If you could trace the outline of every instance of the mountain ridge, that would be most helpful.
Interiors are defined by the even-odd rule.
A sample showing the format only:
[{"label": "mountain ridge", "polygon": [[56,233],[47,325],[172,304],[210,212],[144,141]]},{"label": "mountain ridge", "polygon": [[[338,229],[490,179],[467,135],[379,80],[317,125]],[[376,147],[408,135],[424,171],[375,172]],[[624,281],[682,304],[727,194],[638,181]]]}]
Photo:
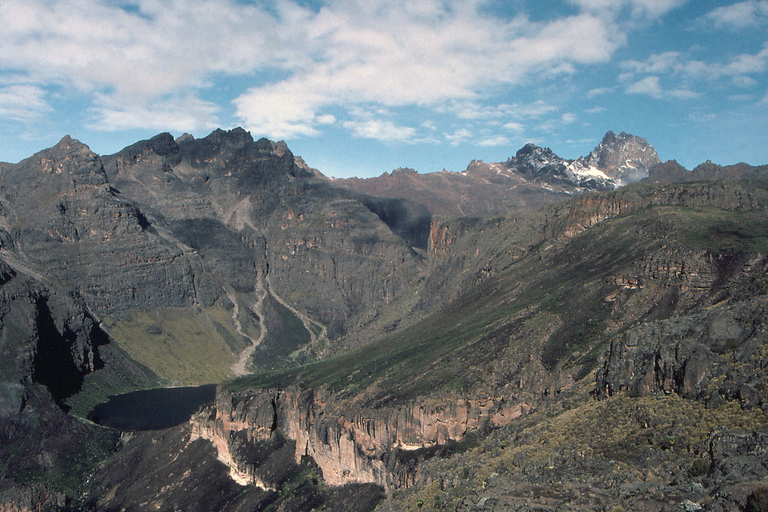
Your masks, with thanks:
[{"label": "mountain ridge", "polygon": [[524,146],[515,155],[504,162],[488,163],[474,159],[463,172],[457,173],[447,172],[419,174],[406,169],[393,171],[374,178],[334,180],[338,184],[360,192],[387,197],[403,197],[425,204],[433,214],[451,217],[460,216],[482,216],[503,215],[536,207],[562,200],[571,195],[589,191],[610,190],[646,177],[649,169],[660,162],[654,149],[644,139],[621,132],[619,136],[609,130],[595,149],[586,156],[573,160],[566,160],[556,155],[552,150],[529,143]]},{"label": "mountain ridge", "polygon": [[[569,162],[538,146],[526,146],[506,163],[471,163],[466,174],[482,174],[485,188],[474,189],[460,172],[426,176],[404,169],[387,176],[417,185],[422,197],[384,197],[339,186],[293,154],[287,146],[239,130],[217,130],[201,139],[164,133],[102,157],[67,136],[59,144],[0,171],[0,354],[0,446],[6,463],[0,476],[0,505],[61,510],[205,509],[204,495],[216,496],[216,509],[334,510],[395,510],[499,508],[522,511],[534,503],[542,510],[594,510],[597,505],[649,511],[685,503],[692,510],[738,511],[759,499],[768,475],[764,316],[768,283],[768,188],[764,167],[704,165],[683,175],[676,163],[656,163],[639,182],[602,191],[608,181],[637,180],[640,154],[653,154],[642,138],[609,132],[589,157]],[[77,420],[108,395],[140,387],[224,381],[215,400],[185,424],[160,432],[122,434]],[[482,192],[514,183],[526,193],[490,213],[495,200]],[[575,165],[602,169],[607,181],[572,181]],[[439,198],[450,198],[451,215],[431,210]],[[33,439],[44,439],[28,459],[23,456]],[[68,464],[79,469],[64,479],[57,471]],[[476,211],[464,211],[471,195],[481,202]],[[230,381],[245,369],[255,373]],[[435,193],[441,179],[448,192]]]}]

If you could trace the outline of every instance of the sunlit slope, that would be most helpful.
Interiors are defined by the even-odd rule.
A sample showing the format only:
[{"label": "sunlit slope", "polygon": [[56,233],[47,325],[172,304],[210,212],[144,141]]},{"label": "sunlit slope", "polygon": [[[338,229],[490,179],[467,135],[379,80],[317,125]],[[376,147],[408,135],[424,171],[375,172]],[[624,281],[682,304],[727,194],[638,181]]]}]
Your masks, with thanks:
[{"label": "sunlit slope", "polygon": [[[712,184],[693,184],[673,190],[643,186],[631,187],[624,191],[594,196],[590,200],[624,202],[624,207],[591,223],[582,222],[577,230],[573,219],[586,219],[583,199],[559,206],[556,213],[568,210],[569,215],[549,215],[561,228],[548,227],[552,236],[530,237],[536,230],[508,224],[475,237],[475,244],[484,238],[504,239],[508,244],[531,247],[522,257],[514,258],[505,252],[489,263],[500,263],[492,273],[474,273],[477,284],[446,307],[407,328],[394,332],[373,345],[324,361],[283,372],[264,373],[234,381],[231,387],[284,386],[296,381],[307,387],[326,385],[347,397],[369,404],[400,401],[431,394],[511,394],[519,396],[550,394],[569,387],[593,371],[609,339],[639,323],[679,316],[723,302],[739,300],[762,294],[766,289],[765,255],[768,250],[768,222],[765,182],[731,183],[727,191],[717,184],[729,200],[712,200]],[[541,223],[542,214],[532,216],[532,222]],[[515,233],[524,233],[526,240],[515,239]]]}]

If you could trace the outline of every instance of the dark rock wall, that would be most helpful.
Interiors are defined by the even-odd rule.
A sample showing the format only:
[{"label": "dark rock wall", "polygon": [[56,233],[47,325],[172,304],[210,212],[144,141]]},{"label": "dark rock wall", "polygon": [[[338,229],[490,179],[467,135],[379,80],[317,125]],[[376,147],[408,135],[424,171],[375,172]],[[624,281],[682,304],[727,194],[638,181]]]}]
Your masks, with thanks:
[{"label": "dark rock wall", "polygon": [[768,315],[768,303],[763,296],[750,301],[716,307],[703,313],[639,325],[612,341],[597,376],[596,389],[600,397],[628,389],[633,395],[642,396],[661,392],[678,394],[686,398],[702,401],[715,407],[729,400],[739,400],[744,408],[760,407],[768,408],[768,397],[764,389],[766,347],[768,343],[768,329],[764,322]]}]

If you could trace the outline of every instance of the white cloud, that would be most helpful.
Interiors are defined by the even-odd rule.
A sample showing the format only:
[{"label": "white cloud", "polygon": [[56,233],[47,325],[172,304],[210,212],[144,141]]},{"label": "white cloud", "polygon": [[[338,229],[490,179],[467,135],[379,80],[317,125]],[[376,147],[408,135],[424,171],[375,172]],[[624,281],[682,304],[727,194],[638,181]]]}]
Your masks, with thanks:
[{"label": "white cloud", "polygon": [[558,107],[547,103],[541,99],[530,103],[520,103],[508,104],[504,103],[496,105],[482,105],[477,102],[452,102],[447,106],[438,107],[437,110],[441,112],[450,112],[461,119],[470,120],[496,120],[505,118],[520,119],[525,119],[538,118],[557,111]]},{"label": "white cloud", "polygon": [[516,122],[509,122],[500,127],[503,129],[511,131],[519,134],[520,133],[524,132],[526,128],[523,124]]},{"label": "white cloud", "polygon": [[400,126],[388,119],[377,117],[374,113],[355,109],[352,114],[354,119],[342,122],[344,127],[350,130],[355,137],[373,139],[380,141],[387,142],[397,141],[402,142],[412,142],[416,134],[416,130],[412,127]]},{"label": "white cloud", "polygon": [[630,94],[640,94],[649,96],[656,99],[692,99],[701,96],[697,93],[686,89],[665,89],[662,87],[660,77],[656,76],[649,76],[627,85],[626,92]]},{"label": "white cloud", "polygon": [[200,100],[193,96],[183,97],[173,97],[150,102],[145,105],[138,105],[126,106],[112,101],[110,97],[102,97],[99,105],[89,110],[91,128],[104,131],[113,131],[129,129],[153,129],[163,131],[169,130],[183,132],[188,132],[213,129],[219,126],[217,118],[218,106],[214,104]]},{"label": "white cloud", "polygon": [[[306,47],[316,48],[310,62],[292,68],[290,79],[255,87],[237,101],[237,114],[252,131],[272,133],[312,134],[316,132],[314,114],[333,105],[378,104],[393,107],[415,105],[438,109],[450,102],[460,106],[456,113],[461,119],[504,117],[507,104],[496,107],[478,106],[476,100],[495,88],[520,84],[539,73],[573,73],[576,65],[605,62],[623,41],[623,36],[601,18],[586,14],[559,19],[546,23],[534,23],[520,17],[505,21],[482,14],[475,3],[456,0],[428,3],[429,8],[410,13],[414,2],[363,2],[348,0],[324,6],[316,15],[307,20]],[[300,114],[271,109],[270,105],[297,94],[302,96]]]},{"label": "white cloud", "polygon": [[647,19],[655,19],[665,14],[669,11],[685,4],[688,0],[571,0],[571,3],[576,5],[586,10],[604,15],[616,16],[623,9],[630,9],[632,16]]},{"label": "white cloud", "polygon": [[712,80],[727,77],[745,76],[751,74],[763,73],[768,70],[768,43],[765,43],[760,51],[755,54],[740,54],[732,57],[727,63],[711,62],[689,59],[679,52],[673,51],[650,55],[645,61],[630,60],[622,62],[621,67],[626,71],[620,75],[620,80],[629,80],[639,74],[652,74],[673,73],[684,78]]},{"label": "white cloud", "polygon": [[320,125],[331,125],[335,124],[337,119],[334,115],[330,114],[324,114],[316,117],[316,122]]},{"label": "white cloud", "polygon": [[[108,88],[117,96],[136,98],[154,97],[191,84],[203,85],[209,72],[237,73],[250,71],[268,62],[263,56],[265,51],[276,47],[281,38],[275,29],[272,16],[259,8],[220,0],[139,0],[131,3],[139,12],[126,11],[105,0],[26,0],[18,3],[4,3],[0,13],[0,23],[4,28],[3,46],[0,50],[0,63],[6,68],[22,70],[31,77],[44,82],[63,82],[86,91]],[[286,58],[278,52],[278,60]]]},{"label": "white cloud", "polygon": [[[631,60],[622,62],[621,66],[624,72],[619,75],[619,82],[626,82],[625,91],[631,94],[643,94],[659,99],[690,99],[701,97],[700,93],[694,91],[696,85],[729,79],[732,85],[743,89],[756,86],[759,82],[752,75],[764,74],[768,69],[768,43],[765,43],[760,51],[754,54],[740,54],[732,57],[726,62],[708,62],[691,59],[679,52],[672,51],[652,55],[643,61]],[[662,77],[677,84],[675,88],[663,88]]]},{"label": "white cloud", "polygon": [[735,57],[726,65],[722,66],[719,74],[728,76],[741,75],[745,75],[763,73],[768,70],[768,43],[765,43],[761,51],[753,55],[749,54],[741,54]]},{"label": "white cloud", "polygon": [[587,96],[588,98],[592,98],[598,96],[606,94],[613,92],[613,88],[606,87],[602,87],[600,88],[595,88],[588,91]]},{"label": "white cloud", "polygon": [[505,136],[501,135],[497,135],[480,141],[478,144],[479,146],[484,147],[507,146],[511,144],[511,142],[509,138]]},{"label": "white cloud", "polygon": [[52,108],[45,99],[45,91],[36,86],[23,84],[19,85],[12,85],[5,87],[0,87],[0,116],[17,121],[28,123],[35,121],[52,110]]},{"label": "white cloud", "polygon": [[694,112],[689,113],[687,117],[690,121],[708,123],[717,120],[717,115],[713,113],[709,112],[694,111]]},{"label": "white cloud", "polygon": [[631,94],[642,94],[657,98],[663,97],[663,91],[660,84],[660,78],[657,76],[649,76],[627,86],[626,91]]},{"label": "white cloud", "polygon": [[768,23],[768,0],[747,0],[716,8],[703,16],[701,20],[713,25],[718,28],[724,28],[741,29],[760,26]]},{"label": "white cloud", "polygon": [[747,76],[735,76],[732,80],[734,84],[738,87],[743,88],[750,88],[756,86],[758,83],[758,81],[751,77]]},{"label": "white cloud", "polygon": [[[215,123],[218,112],[204,97],[225,80],[237,81],[233,103],[235,117],[251,132],[276,138],[319,135],[326,125],[342,126],[358,136],[402,140],[416,136],[415,129],[396,125],[395,121],[338,117],[337,108],[358,106],[407,107],[450,110],[461,119],[504,122],[545,115],[558,109],[543,102],[485,107],[488,96],[542,78],[570,76],[586,66],[609,62],[617,48],[626,43],[626,15],[658,18],[683,0],[574,0],[578,13],[537,22],[523,15],[492,16],[481,0],[336,0],[309,7],[302,0],[280,0],[274,3],[227,0],[29,0],[3,3],[0,12],[3,40],[0,46],[0,67],[23,76],[42,91],[53,86],[67,94],[86,94],[92,103],[93,125],[107,129],[164,124],[164,128]],[[174,106],[168,99],[184,98]]]},{"label": "white cloud", "polygon": [[461,128],[456,130],[452,133],[444,133],[443,135],[446,141],[455,146],[467,141],[473,136],[472,132],[465,128]]}]

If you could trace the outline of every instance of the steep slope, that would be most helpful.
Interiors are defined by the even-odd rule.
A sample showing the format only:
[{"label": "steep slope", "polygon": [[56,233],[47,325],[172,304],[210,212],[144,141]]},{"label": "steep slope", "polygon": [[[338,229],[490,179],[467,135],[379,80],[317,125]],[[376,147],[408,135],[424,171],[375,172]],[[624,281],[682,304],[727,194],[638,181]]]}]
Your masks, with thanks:
[{"label": "steep slope", "polygon": [[116,392],[137,387],[154,385],[157,379],[151,372],[135,363],[110,342],[81,299],[66,292],[54,290],[34,277],[0,262],[0,462],[0,508],[23,511],[25,502],[30,510],[48,510],[64,502],[66,496],[76,496],[81,490],[88,475],[102,460],[116,450],[120,435],[79,421],[65,413],[70,399],[81,390],[87,380],[107,364],[114,370],[103,382],[102,388]]},{"label": "steep slope", "polygon": [[243,129],[219,130],[200,140],[187,135],[175,140],[167,133],[135,144],[112,156],[99,157],[79,142],[66,137],[55,146],[15,165],[6,165],[0,176],[3,260],[81,296],[96,317],[130,355],[173,383],[215,382],[253,368],[276,368],[314,357],[314,350],[332,349],[334,339],[352,330],[380,331],[409,314],[414,305],[398,300],[424,279],[423,251],[426,247],[430,218],[425,209],[406,201],[374,198],[334,187],[290,152],[284,143],[253,139]]},{"label": "steep slope", "polygon": [[[105,510],[154,508],[197,510],[361,510],[472,509],[609,510],[740,510],[759,499],[768,473],[764,319],[768,302],[768,184],[764,181],[712,181],[659,186],[640,184],[589,194],[573,180],[575,166],[605,165],[607,180],[633,179],[641,161],[611,147],[641,143],[625,134],[606,136],[591,161],[560,162],[547,149],[529,146],[493,173],[543,191],[563,186],[580,196],[535,211],[491,218],[436,219],[411,200],[379,198],[340,188],[293,156],[287,147],[237,129],[198,139],[163,134],[102,158],[72,139],[1,171],[0,362],[0,506]],[[160,384],[153,370],[168,382],[208,382],[256,369],[261,372],[226,383],[189,424],[161,432],[123,435],[73,419],[66,410],[82,415],[107,394]]]},{"label": "steep slope", "polygon": [[[510,240],[529,246],[524,255],[491,254],[482,267],[497,270],[475,276],[479,282],[441,311],[369,347],[296,370],[241,379],[195,420],[193,430],[213,441],[239,474],[259,476],[259,467],[237,457],[249,443],[233,445],[228,438],[263,442],[278,431],[296,442],[295,460],[310,454],[331,483],[372,482],[391,488],[405,488],[392,495],[398,510],[411,509],[418,495],[470,508],[465,495],[482,482],[495,484],[483,495],[497,502],[514,490],[522,507],[531,485],[543,485],[542,510],[554,510],[563,500],[576,504],[590,486],[605,489],[583,500],[575,510],[589,510],[602,500],[636,510],[656,510],[656,502],[713,499],[728,511],[759,486],[760,476],[731,468],[700,487],[703,473],[671,471],[650,488],[638,474],[654,469],[727,466],[736,448],[722,444],[722,437],[708,424],[739,425],[764,432],[768,421],[761,407],[768,402],[760,369],[766,333],[759,319],[764,317],[768,244],[768,187],[763,183],[712,183],[666,188],[634,186],[613,193],[590,196],[545,210],[539,240],[514,235],[538,231],[510,224],[483,231],[495,239],[505,229]],[[662,436],[649,439],[654,450],[637,452],[615,479],[635,489],[631,497],[612,491],[603,470],[622,444],[642,435],[636,424],[611,441],[616,448],[589,444],[589,461],[566,449],[568,440],[553,442],[546,450],[524,451],[532,441],[530,429],[543,433],[566,426],[569,408],[578,407],[569,417],[581,421],[597,410],[611,410],[588,396],[606,389],[614,395],[604,403],[635,410],[687,449],[667,457]],[[654,401],[634,402],[618,390],[634,385],[621,379],[629,375],[649,384],[641,394],[661,392],[695,400],[691,405],[670,399],[660,404],[679,414],[687,408],[706,418],[705,424],[689,423],[677,416],[678,431],[653,411]],[[487,468],[504,460],[507,468],[531,467],[527,479]],[[514,447],[514,457],[482,454],[492,442]],[[546,473],[553,456],[560,457],[572,473]],[[748,449],[749,464],[761,465],[762,448]],[[573,489],[565,493],[546,486],[558,484],[569,478]],[[595,436],[607,435],[604,425],[592,425]],[[751,442],[734,431],[732,443]],[[699,462],[709,443],[714,443],[709,458]],[[468,468],[466,478],[455,475],[460,464]],[[573,480],[581,470],[593,483]],[[674,487],[675,478],[691,487]]]},{"label": "steep slope", "polygon": [[660,162],[658,155],[654,149],[645,139],[622,132],[617,135],[610,130],[595,149],[588,155],[577,160],[578,164],[587,169],[598,169],[618,185],[624,185],[639,181],[648,176],[649,170]]},{"label": "steep slope", "polygon": [[[282,144],[262,139],[255,142],[246,131],[236,129],[229,132],[218,130],[202,140],[186,136],[176,141],[166,133],[105,158],[105,167],[113,185],[141,205],[153,222],[166,225],[172,236],[194,248],[252,309],[263,292],[307,316],[301,322],[338,334],[370,322],[370,311],[384,307],[421,276],[423,265],[411,246],[425,246],[429,215],[400,201],[377,200],[335,188],[304,165]],[[221,240],[228,237],[231,250],[210,239],[212,231]]]}]

